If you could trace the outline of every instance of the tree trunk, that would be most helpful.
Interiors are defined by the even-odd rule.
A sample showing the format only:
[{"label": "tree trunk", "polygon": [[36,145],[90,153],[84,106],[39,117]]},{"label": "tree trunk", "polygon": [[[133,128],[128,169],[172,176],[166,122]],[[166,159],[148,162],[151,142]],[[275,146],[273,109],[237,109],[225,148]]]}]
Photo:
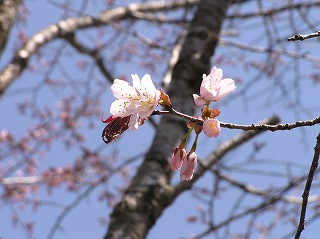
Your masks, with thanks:
[{"label": "tree trunk", "polygon": [[[148,232],[167,206],[171,204],[174,199],[173,194],[173,190],[170,185],[170,181],[172,173],[168,160],[170,159],[173,148],[180,142],[187,130],[186,121],[169,116],[164,116],[161,119],[152,145],[143,162],[125,193],[121,201],[117,204],[112,213],[108,231],[104,238],[107,239],[114,239],[125,238],[138,239],[145,238]],[[210,59],[213,54],[218,41],[220,29],[230,1],[222,0],[206,0],[200,2],[197,7],[197,10],[186,35],[179,57],[172,69],[171,78],[167,91],[175,109],[190,115],[194,115],[196,108],[192,96],[193,93],[197,93],[202,80],[202,73],[208,73],[211,67],[210,63]]]},{"label": "tree trunk", "polygon": [[0,52],[0,59],[2,54],[2,53],[5,48],[9,34],[14,23],[17,12],[17,10],[19,6],[22,2],[22,0],[4,0],[0,1]]}]

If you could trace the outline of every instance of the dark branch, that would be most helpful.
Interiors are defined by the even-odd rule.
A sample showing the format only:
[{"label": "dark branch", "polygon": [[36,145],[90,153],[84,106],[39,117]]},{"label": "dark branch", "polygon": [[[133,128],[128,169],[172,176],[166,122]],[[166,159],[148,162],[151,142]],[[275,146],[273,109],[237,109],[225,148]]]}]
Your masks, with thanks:
[{"label": "dark branch", "polygon": [[114,78],[110,72],[106,67],[104,63],[103,59],[99,53],[99,50],[97,49],[90,49],[85,46],[78,41],[73,33],[66,36],[65,37],[66,40],[78,51],[90,57],[94,60],[100,71],[111,84],[115,78]]},{"label": "dark branch", "polygon": [[304,191],[302,197],[303,200],[301,210],[299,223],[295,237],[295,239],[299,239],[301,234],[305,227],[305,219],[307,207],[308,199],[314,175],[319,163],[320,145],[320,132],[317,137],[317,140],[315,148],[313,160],[310,168],[307,180]]},{"label": "dark branch", "polygon": [[252,130],[266,130],[270,131],[285,130],[291,130],[298,127],[307,126],[312,126],[320,123],[320,117],[315,118],[315,119],[307,121],[298,121],[294,123],[288,124],[266,125],[268,124],[259,124],[253,125],[255,124],[249,125],[239,125],[235,124],[227,123],[220,122],[221,126],[226,128],[233,129],[240,129],[245,131]]},{"label": "dark branch", "polygon": [[[232,129],[240,129],[246,131],[254,130],[257,131],[264,131],[269,130],[267,131],[287,130],[291,130],[298,127],[308,126],[312,126],[318,124],[320,124],[320,116],[316,118],[311,120],[305,121],[298,121],[294,123],[288,124],[279,124],[273,125],[263,124],[241,125],[229,123],[220,122],[221,127]],[[181,113],[173,109],[170,111],[163,111],[155,110],[153,114],[154,115],[162,115],[169,114],[177,116],[181,118],[202,124],[204,120],[197,118],[195,118],[191,116]]]}]

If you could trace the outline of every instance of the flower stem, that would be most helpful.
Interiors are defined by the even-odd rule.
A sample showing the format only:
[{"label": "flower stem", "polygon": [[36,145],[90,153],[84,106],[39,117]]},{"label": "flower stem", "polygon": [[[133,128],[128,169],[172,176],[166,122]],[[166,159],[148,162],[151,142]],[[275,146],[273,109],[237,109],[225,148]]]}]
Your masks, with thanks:
[{"label": "flower stem", "polygon": [[190,128],[189,130],[182,140],[181,145],[180,143],[180,148],[184,148],[187,140],[194,128],[194,127]]},{"label": "flower stem", "polygon": [[195,152],[196,150],[198,138],[199,134],[196,134],[196,137],[192,146],[191,151],[191,152]]}]

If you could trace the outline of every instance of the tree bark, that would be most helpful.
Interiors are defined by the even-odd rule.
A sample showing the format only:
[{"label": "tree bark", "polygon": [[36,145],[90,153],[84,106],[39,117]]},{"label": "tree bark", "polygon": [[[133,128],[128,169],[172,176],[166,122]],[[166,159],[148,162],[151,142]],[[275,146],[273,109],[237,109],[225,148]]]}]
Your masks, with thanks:
[{"label": "tree bark", "polygon": [[2,53],[5,48],[11,29],[15,21],[15,19],[19,5],[22,3],[22,0],[3,0],[1,1],[0,2],[0,50],[0,59],[2,54]]},{"label": "tree bark", "polygon": [[[130,185],[126,191],[122,199],[115,207],[112,213],[108,231],[104,238],[109,239],[129,238],[136,239],[145,238],[149,230],[160,216],[165,208],[171,204],[174,196],[173,188],[170,184],[172,172],[168,163],[173,149],[179,142],[185,134],[187,129],[185,121],[180,119],[168,116],[163,116],[159,124],[153,143],[142,164],[139,168]],[[210,63],[210,59],[213,54],[219,38],[219,34],[222,22],[225,17],[229,1],[221,0],[207,0],[199,2],[197,10],[191,23],[178,58],[172,69],[171,79],[167,91],[173,104],[174,108],[192,116],[195,112],[196,108],[192,98],[192,93],[198,92],[202,79],[202,73],[208,73],[211,67]]]}]

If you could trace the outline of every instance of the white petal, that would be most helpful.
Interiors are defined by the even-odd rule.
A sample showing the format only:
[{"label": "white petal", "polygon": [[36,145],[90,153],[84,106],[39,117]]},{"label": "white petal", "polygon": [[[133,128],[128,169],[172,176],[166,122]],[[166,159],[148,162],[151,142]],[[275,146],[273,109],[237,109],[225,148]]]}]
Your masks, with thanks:
[{"label": "white petal", "polygon": [[138,123],[139,115],[137,114],[133,114],[132,116],[131,114],[130,120],[128,124],[129,129],[138,129],[139,124]]},{"label": "white petal", "polygon": [[111,105],[110,109],[110,113],[114,116],[117,117],[124,117],[130,115],[131,113],[127,111],[127,101],[121,100],[115,100]]},{"label": "white petal", "polygon": [[214,84],[216,82],[220,82],[222,78],[223,74],[223,73],[222,69],[218,68],[217,68],[214,66],[211,71],[210,74],[210,80],[211,84]]},{"label": "white petal", "polygon": [[133,80],[132,83],[133,81],[133,87],[139,91],[140,93],[141,91],[141,84],[139,76],[136,74],[131,74],[131,76]]},{"label": "white petal", "polygon": [[148,108],[150,109],[146,109],[142,111],[141,110],[139,114],[140,118],[147,118],[153,113],[154,109],[155,108]]},{"label": "white petal", "polygon": [[206,102],[206,101],[202,99],[199,95],[195,94],[193,94],[194,101],[197,106],[201,106],[207,103]]},{"label": "white petal", "polygon": [[124,117],[129,115],[138,113],[139,111],[139,110],[138,106],[126,100],[116,100],[111,104],[110,111],[110,112],[113,116],[118,117]]},{"label": "white petal", "polygon": [[145,74],[141,80],[141,84],[143,92],[147,92],[153,96],[156,94],[153,94],[157,91],[155,87],[149,74]]},{"label": "white petal", "polygon": [[202,98],[207,101],[212,101],[215,96],[217,95],[217,91],[219,90],[219,84],[215,83],[213,84],[209,84],[200,89],[201,95]]},{"label": "white petal", "polygon": [[137,94],[133,87],[127,82],[122,80],[116,79],[115,78],[114,82],[111,87],[112,92],[114,96],[118,99],[129,99],[133,97],[136,97]]},{"label": "white petal", "polygon": [[155,93],[154,97],[155,103],[154,107],[155,106],[156,107],[157,106],[160,99],[160,96],[161,94],[159,90],[156,90]]},{"label": "white petal", "polygon": [[220,84],[220,88],[217,95],[215,97],[215,101],[218,101],[222,99],[223,98],[228,95],[236,89],[235,83],[234,80],[233,80],[229,78],[225,78],[227,79],[223,79]]},{"label": "white petal", "polygon": [[203,85],[204,86],[210,83],[210,79],[209,74],[207,77],[206,74],[203,74],[203,78],[200,89]]}]

